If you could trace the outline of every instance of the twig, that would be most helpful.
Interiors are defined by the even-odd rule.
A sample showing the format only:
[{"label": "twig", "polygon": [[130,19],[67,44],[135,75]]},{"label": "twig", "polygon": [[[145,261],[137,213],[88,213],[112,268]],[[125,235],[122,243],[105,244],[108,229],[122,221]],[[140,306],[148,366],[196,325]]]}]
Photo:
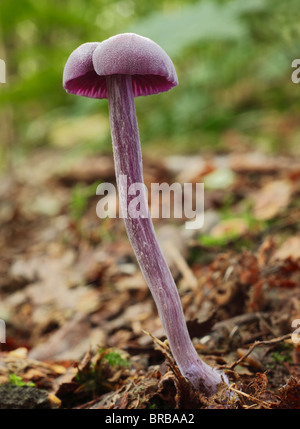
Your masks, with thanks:
[{"label": "twig", "polygon": [[170,350],[166,342],[163,342],[153,335],[147,331],[145,330],[141,330],[152,339],[155,344],[159,346],[159,348],[161,348],[165,350],[166,352],[170,353]]},{"label": "twig", "polygon": [[263,345],[267,345],[279,343],[284,340],[289,338],[291,335],[291,333],[269,340],[265,340],[259,341],[254,342],[249,349],[241,358],[234,362],[229,366],[227,365],[223,365],[222,368],[227,368],[231,370],[236,366],[238,365],[249,356],[256,347]]},{"label": "twig", "polygon": [[169,364],[175,375],[178,379],[182,379],[183,378],[172,356],[167,340],[163,342],[157,338],[147,331],[143,330],[144,333],[150,337],[153,341],[156,347],[165,357],[169,363]]}]

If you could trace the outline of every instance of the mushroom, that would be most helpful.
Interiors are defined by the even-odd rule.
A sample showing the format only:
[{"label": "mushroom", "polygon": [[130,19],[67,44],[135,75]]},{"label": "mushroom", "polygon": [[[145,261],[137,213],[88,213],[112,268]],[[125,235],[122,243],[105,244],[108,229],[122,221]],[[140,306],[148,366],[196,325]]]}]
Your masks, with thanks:
[{"label": "mushroom", "polygon": [[85,43],[72,52],[65,66],[63,80],[63,86],[68,93],[95,98],[108,98],[109,112],[116,177],[120,200],[120,206],[128,236],[143,274],[153,297],[174,358],[181,372],[195,387],[208,396],[216,393],[218,385],[227,379],[224,375],[201,360],[193,345],[188,332],[180,299],[175,283],[157,240],[146,200],[145,188],[139,188],[140,195],[147,207],[146,215],[136,216],[129,209],[134,196],[128,194],[129,186],[136,184],[143,184],[143,174],[141,148],[134,101],[134,97],[155,94],[169,90],[178,84],[176,72],[172,61],[163,49],[150,39],[131,33],[127,33],[114,36],[100,43]]}]

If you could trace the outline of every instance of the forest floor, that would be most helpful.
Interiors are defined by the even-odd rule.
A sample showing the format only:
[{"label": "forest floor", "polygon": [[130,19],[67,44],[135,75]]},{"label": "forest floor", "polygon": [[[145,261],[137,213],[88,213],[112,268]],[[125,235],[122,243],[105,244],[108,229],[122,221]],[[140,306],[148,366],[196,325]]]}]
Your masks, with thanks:
[{"label": "forest floor", "polygon": [[155,228],[178,288],[191,337],[200,357],[212,366],[222,369],[228,376],[233,399],[227,401],[222,390],[208,400],[193,389],[180,374],[168,348],[152,297],[139,269],[126,235],[122,219],[99,219],[95,213],[99,197],[95,192],[98,183],[115,181],[112,156],[108,155],[90,156],[84,159],[73,160],[68,166],[60,167],[63,154],[42,149],[0,180],[0,319],[5,322],[6,337],[0,346],[0,408],[194,409],[205,408],[281,408],[300,408],[300,335],[297,331],[300,321],[300,159],[284,156],[267,156],[261,153],[240,153],[209,156],[178,156],[155,159],[144,157],[144,176],[147,187],[154,182],[205,183],[205,223],[200,230],[185,229],[184,219],[154,219]]}]

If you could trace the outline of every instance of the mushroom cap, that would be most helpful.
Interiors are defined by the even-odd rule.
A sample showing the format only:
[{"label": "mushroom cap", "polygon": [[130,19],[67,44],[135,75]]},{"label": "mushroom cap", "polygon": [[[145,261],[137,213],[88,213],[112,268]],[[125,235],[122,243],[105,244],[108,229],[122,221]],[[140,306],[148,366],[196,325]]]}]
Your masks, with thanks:
[{"label": "mushroom cap", "polygon": [[158,45],[148,38],[132,33],[124,33],[112,37],[100,43],[96,42],[86,43],[80,46],[72,52],[65,65],[63,77],[63,86],[68,93],[94,98],[108,98],[106,83],[106,77],[112,75],[119,74],[132,75],[133,93],[135,97],[145,95],[158,94],[156,93],[167,91],[178,85],[178,81],[175,69],[173,63],[165,51]]}]

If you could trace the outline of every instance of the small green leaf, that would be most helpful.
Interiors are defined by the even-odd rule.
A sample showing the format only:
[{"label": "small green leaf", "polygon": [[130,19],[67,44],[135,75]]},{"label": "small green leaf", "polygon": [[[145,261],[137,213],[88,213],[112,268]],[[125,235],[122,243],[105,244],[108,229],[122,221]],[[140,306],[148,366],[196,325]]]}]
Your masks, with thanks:
[{"label": "small green leaf", "polygon": [[21,387],[24,386],[33,387],[36,385],[32,382],[24,382],[21,376],[16,375],[16,374],[13,373],[9,375],[9,382],[12,386],[13,385]]}]

